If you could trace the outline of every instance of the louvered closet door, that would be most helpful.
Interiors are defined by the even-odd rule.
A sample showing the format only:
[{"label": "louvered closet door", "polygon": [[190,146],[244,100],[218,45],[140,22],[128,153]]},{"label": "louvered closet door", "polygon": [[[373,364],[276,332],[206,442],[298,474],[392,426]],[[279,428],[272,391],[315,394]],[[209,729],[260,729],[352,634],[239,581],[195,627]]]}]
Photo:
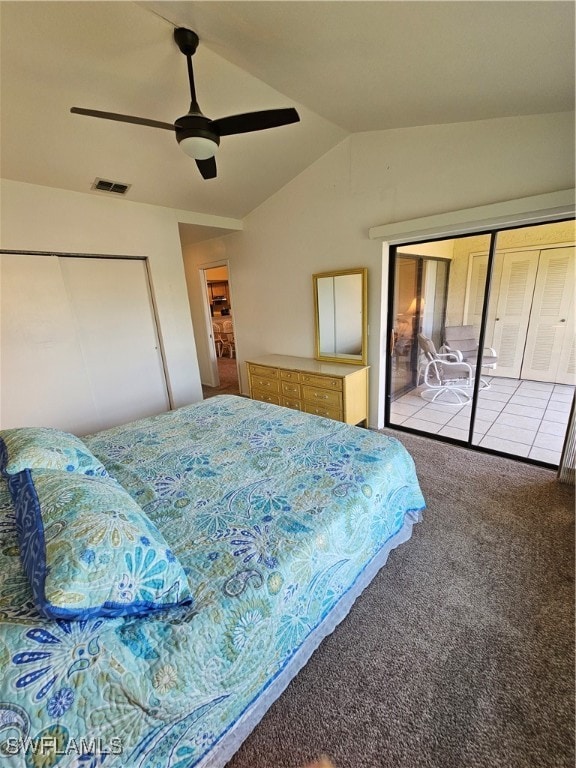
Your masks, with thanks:
[{"label": "louvered closet door", "polygon": [[529,327],[533,292],[538,267],[539,251],[527,251],[502,254],[496,254],[496,265],[501,275],[499,287],[496,280],[493,284],[493,290],[497,295],[492,334],[488,334],[488,343],[496,350],[498,357],[498,365],[494,372],[496,376],[519,378],[522,367],[526,335]]},{"label": "louvered closet door", "polygon": [[568,313],[564,338],[560,355],[560,360],[556,378],[556,383],[576,385],[576,349],[575,308],[575,302],[573,297]]},{"label": "louvered closet door", "polygon": [[574,287],[574,247],[541,250],[539,265],[534,292],[532,311],[521,373],[522,378],[540,381],[576,384],[574,364],[574,320],[573,315]]}]

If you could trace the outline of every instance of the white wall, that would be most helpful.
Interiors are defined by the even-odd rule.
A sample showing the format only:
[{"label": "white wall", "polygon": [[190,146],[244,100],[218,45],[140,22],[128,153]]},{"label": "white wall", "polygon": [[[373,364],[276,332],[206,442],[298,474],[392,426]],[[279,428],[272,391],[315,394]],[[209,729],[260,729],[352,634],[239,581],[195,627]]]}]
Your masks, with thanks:
[{"label": "white wall", "polygon": [[[574,187],[574,113],[560,113],[351,135],[245,218],[243,231],[184,249],[188,274],[194,273],[197,265],[228,259],[231,272],[237,347],[244,393],[248,391],[244,360],[261,354],[274,352],[312,357],[314,337],[312,273],[359,266],[368,267],[369,297],[370,423],[377,425],[380,379],[380,363],[385,347],[381,318],[385,318],[387,264],[382,264],[382,243],[368,240],[369,227]],[[191,303],[195,304],[196,284],[189,284]]]},{"label": "white wall", "polygon": [[361,266],[368,267],[369,343],[371,425],[377,424],[382,355],[385,347],[381,317],[385,317],[387,265],[383,264],[381,243],[368,238],[369,227],[574,187],[574,125],[572,112],[351,135],[245,218],[243,231],[185,248],[189,306],[177,222],[184,220],[181,211],[9,181],[2,181],[0,247],[6,249],[130,255],[144,255],[149,258],[171,393],[175,407],[201,398],[200,376],[190,316],[190,304],[196,337],[205,339],[197,353],[202,366],[208,351],[197,267],[201,264],[228,263],[233,294],[236,339],[244,393],[248,389],[243,360],[271,351],[311,357],[314,351],[312,273]]},{"label": "white wall", "polygon": [[147,256],[149,262],[153,294],[159,322],[159,332],[166,362],[169,390],[174,407],[201,400],[202,394],[189,305],[187,296],[178,226],[178,212],[169,209],[92,195],[3,180],[0,187],[0,248],[10,250]]}]

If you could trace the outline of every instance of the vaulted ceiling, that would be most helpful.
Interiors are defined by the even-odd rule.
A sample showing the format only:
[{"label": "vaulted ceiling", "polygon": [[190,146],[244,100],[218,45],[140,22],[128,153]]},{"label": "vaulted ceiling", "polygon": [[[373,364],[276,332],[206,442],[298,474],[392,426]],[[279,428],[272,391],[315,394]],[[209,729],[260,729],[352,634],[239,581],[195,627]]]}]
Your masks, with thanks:
[{"label": "vaulted ceiling", "polygon": [[[574,109],[574,3],[559,1],[434,1],[354,0],[347,2],[244,1],[160,2],[0,2],[1,46],[1,175],[5,178],[89,193],[95,177],[131,184],[127,199],[225,217],[242,218],[350,133],[570,110]],[[297,107],[302,122],[252,134],[224,137],[217,156],[218,179],[204,181],[192,160],[184,155],[169,131],[69,114],[72,106],[136,115],[170,123],[187,112],[190,100],[185,59],[172,41],[173,26],[188,26],[201,36],[194,62],[198,99],[203,112],[210,117],[281,107]]]}]

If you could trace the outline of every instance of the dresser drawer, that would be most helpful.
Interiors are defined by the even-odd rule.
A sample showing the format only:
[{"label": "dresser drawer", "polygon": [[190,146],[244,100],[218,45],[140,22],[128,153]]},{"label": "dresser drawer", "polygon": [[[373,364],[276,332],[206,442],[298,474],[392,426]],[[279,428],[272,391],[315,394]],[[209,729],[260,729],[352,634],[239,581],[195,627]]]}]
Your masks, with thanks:
[{"label": "dresser drawer", "polygon": [[282,380],[296,382],[300,382],[300,375],[297,371],[285,370],[281,369],[279,373]]},{"label": "dresser drawer", "polygon": [[280,397],[280,405],[292,409],[302,411],[303,407],[302,401],[300,399],[285,397]]},{"label": "dresser drawer", "polygon": [[286,381],[282,380],[280,383],[281,389],[281,393],[287,397],[296,398],[301,398],[301,392],[300,385],[291,381]]},{"label": "dresser drawer", "polygon": [[280,391],[280,382],[277,380],[271,379],[264,377],[251,375],[251,385],[252,389],[256,389],[276,393],[278,394]]},{"label": "dresser drawer", "polygon": [[335,420],[342,421],[342,412],[337,408],[331,408],[327,406],[323,406],[319,404],[304,402],[304,411],[307,413],[313,414],[330,418]]},{"label": "dresser drawer", "polygon": [[250,363],[248,364],[251,377],[252,376],[262,376],[277,379],[278,377],[278,369],[254,364]]},{"label": "dresser drawer", "polygon": [[304,384],[338,391],[342,391],[343,387],[341,378],[300,373],[300,381]]},{"label": "dresser drawer", "polygon": [[288,408],[352,424],[367,424],[368,368],[336,363],[325,365],[309,358],[270,354],[245,361],[249,381],[250,395],[253,399],[275,404]]},{"label": "dresser drawer", "polygon": [[274,393],[263,390],[252,390],[252,399],[273,404],[280,405],[280,399],[279,395]]},{"label": "dresser drawer", "polygon": [[320,406],[334,408],[340,410],[342,406],[342,392],[310,386],[304,385],[302,387],[302,395],[304,400],[312,403],[316,403]]}]

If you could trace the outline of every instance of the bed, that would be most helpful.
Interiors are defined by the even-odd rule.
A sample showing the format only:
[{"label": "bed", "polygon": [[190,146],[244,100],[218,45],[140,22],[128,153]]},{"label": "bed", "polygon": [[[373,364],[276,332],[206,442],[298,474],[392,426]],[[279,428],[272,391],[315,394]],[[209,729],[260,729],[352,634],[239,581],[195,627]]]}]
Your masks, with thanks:
[{"label": "bed", "polygon": [[[377,432],[228,394],[85,437],[80,441],[97,463],[87,464],[84,456],[65,465],[30,468],[11,464],[5,454],[4,477],[0,479],[0,753],[3,766],[51,768],[201,768],[223,766],[322,640],[345,617],[355,599],[384,564],[391,550],[408,539],[425,506],[412,459],[399,441]],[[150,548],[148,534],[134,541],[127,516],[110,519],[96,512],[83,527],[65,516],[73,506],[76,490],[59,491],[69,483],[126,494],[150,530],[166,541],[167,564],[182,567],[186,585],[178,581],[177,600],[124,612],[122,615],[85,608],[83,592],[73,597],[81,608],[49,617],[27,569],[38,567],[38,533],[34,522],[21,522],[22,482],[35,482],[37,503],[42,481],[52,488],[43,507],[52,518],[45,517],[41,534],[49,558],[53,541],[59,554],[82,550],[80,568],[88,592],[99,589],[98,557],[112,573],[113,559],[120,551],[150,590],[159,566],[121,551],[129,544],[140,552]],[[56,431],[45,449],[64,456]],[[44,578],[62,578],[56,566],[45,567]],[[68,506],[57,520],[55,496]],[[162,593],[162,600],[173,600],[173,588]],[[122,600],[134,584],[123,582]],[[8,442],[18,431],[0,432]]]}]

